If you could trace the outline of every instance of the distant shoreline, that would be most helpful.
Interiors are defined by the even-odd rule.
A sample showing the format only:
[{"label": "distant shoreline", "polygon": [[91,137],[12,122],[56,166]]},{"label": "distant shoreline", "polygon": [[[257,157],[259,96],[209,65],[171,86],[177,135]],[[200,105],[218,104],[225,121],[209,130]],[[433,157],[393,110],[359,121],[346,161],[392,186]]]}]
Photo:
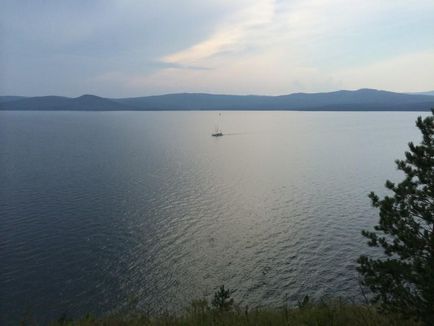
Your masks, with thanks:
[{"label": "distant shoreline", "polygon": [[355,110],[347,109],[341,110],[325,109],[304,109],[300,110],[296,109],[254,109],[250,110],[246,109],[241,110],[237,109],[202,109],[204,110],[196,109],[126,109],[114,110],[94,109],[96,110],[88,109],[84,110],[72,109],[0,109],[0,112],[372,112],[430,112],[431,109],[401,109],[403,110],[385,109],[372,110],[366,109]]},{"label": "distant shoreline", "polygon": [[193,93],[184,93],[128,98],[105,98],[92,95],[84,95],[74,98],[58,96],[27,97],[13,96],[0,96],[0,111],[7,111],[306,111],[310,112],[325,111],[339,112],[346,111],[415,111],[419,112],[428,111],[434,107],[434,96],[428,95],[399,93],[370,89],[361,89],[354,91],[343,90],[325,93],[296,93],[287,95],[273,96],[243,95],[228,95]]}]

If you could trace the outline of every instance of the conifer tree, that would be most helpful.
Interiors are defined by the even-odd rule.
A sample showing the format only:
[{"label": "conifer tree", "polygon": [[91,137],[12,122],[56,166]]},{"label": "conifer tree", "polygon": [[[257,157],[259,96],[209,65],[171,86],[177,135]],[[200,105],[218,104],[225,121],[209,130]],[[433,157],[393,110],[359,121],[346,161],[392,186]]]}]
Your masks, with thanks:
[{"label": "conifer tree", "polygon": [[387,180],[385,186],[392,194],[381,199],[372,191],[369,196],[373,206],[379,209],[379,224],[374,227],[374,232],[363,230],[362,234],[369,239],[368,244],[373,247],[380,247],[384,250],[385,258],[375,259],[362,255],[358,260],[358,270],[362,277],[362,282],[365,286],[369,287],[373,294],[372,302],[379,303],[381,308],[386,311],[399,313],[408,318],[414,318],[423,322],[428,325],[434,325],[434,108],[432,114],[424,119],[418,118],[416,124],[422,133],[423,139],[419,146],[409,142],[409,151],[405,153],[405,160],[396,160],[397,168],[405,173],[405,179],[397,184]]}]

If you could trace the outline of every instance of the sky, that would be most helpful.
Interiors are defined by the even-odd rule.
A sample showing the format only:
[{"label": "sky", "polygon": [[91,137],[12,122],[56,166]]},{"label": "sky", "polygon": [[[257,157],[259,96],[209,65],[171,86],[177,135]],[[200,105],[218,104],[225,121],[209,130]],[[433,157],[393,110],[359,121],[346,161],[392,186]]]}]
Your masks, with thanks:
[{"label": "sky", "polygon": [[323,92],[344,89],[372,88],[403,92],[434,90],[434,0],[424,0],[196,0],[0,0],[0,95],[18,95],[31,96],[52,95],[75,96],[90,94],[108,97],[125,97],[184,92],[276,95],[297,92]]}]

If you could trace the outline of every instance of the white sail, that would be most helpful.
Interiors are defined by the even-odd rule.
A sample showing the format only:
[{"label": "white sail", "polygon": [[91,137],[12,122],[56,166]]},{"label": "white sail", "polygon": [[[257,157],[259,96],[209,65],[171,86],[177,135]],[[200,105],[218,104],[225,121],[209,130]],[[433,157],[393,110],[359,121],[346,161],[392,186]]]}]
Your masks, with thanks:
[{"label": "white sail", "polygon": [[221,127],[221,113],[219,113],[219,120],[217,124],[215,126],[215,130],[213,134],[211,135],[215,137],[223,136],[222,130]]}]

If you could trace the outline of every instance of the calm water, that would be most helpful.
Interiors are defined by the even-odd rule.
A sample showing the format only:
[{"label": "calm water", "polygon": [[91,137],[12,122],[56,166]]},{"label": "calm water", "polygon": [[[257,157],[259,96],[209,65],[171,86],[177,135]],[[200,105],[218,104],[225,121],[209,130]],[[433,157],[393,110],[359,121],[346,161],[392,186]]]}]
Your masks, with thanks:
[{"label": "calm water", "polygon": [[235,299],[251,306],[283,304],[286,295],[291,304],[307,293],[313,297],[336,296],[359,297],[355,260],[361,252],[369,252],[359,232],[377,222],[376,212],[371,208],[367,194],[371,190],[382,191],[385,178],[400,179],[392,161],[402,155],[408,141],[420,139],[413,122],[419,113],[223,112],[221,124],[226,136],[217,139],[210,136],[218,117],[217,112],[84,112],[0,112],[0,324],[15,321],[29,311],[40,320],[57,318],[64,312],[73,317],[87,312],[102,313],[124,308],[136,301],[138,308],[155,313],[160,308],[181,309],[193,298],[211,295],[220,283],[237,290]]}]

